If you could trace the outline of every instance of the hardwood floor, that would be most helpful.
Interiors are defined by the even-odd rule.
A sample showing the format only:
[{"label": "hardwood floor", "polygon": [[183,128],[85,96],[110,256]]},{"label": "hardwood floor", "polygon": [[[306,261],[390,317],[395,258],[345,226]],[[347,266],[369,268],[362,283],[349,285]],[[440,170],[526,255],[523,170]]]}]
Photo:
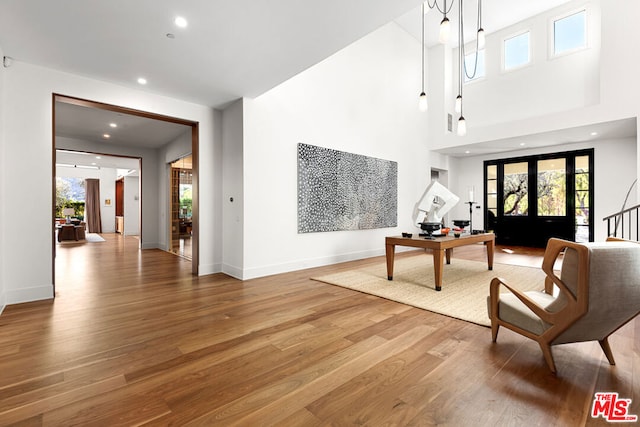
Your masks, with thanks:
[{"label": "hardwood floor", "polygon": [[[502,329],[496,345],[491,342],[490,329],[393,302],[311,280],[310,276],[385,261],[381,257],[244,281],[219,274],[195,278],[188,260],[157,250],[138,251],[136,238],[105,234],[106,242],[57,247],[57,299],[7,307],[0,317],[0,425],[97,425],[243,425],[313,426],[328,425],[406,426],[442,425],[451,426],[539,425],[578,426],[608,424],[589,415],[595,392],[612,391],[632,400],[630,413],[640,415],[640,321],[638,317],[609,339],[618,365],[610,367],[596,342],[554,347],[558,376],[549,373],[537,344]],[[541,251],[498,247],[495,262],[540,266]],[[484,247],[473,246],[454,251],[454,257],[484,260]],[[397,257],[426,255],[414,251]]]}]

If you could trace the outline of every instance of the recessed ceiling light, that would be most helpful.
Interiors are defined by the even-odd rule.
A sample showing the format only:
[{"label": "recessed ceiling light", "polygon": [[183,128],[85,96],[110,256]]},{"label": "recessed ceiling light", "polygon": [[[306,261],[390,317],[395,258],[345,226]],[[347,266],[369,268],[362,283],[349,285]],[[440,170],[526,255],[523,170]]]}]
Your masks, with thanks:
[{"label": "recessed ceiling light", "polygon": [[181,28],[183,28],[187,27],[188,23],[186,19],[183,17],[180,16],[176,17],[174,21],[175,25]]},{"label": "recessed ceiling light", "polygon": [[116,128],[118,125],[115,123],[111,123],[108,125],[112,128]]},{"label": "recessed ceiling light", "polygon": [[98,159],[101,159],[101,156],[97,156],[94,158]]},{"label": "recessed ceiling light", "polygon": [[527,143],[522,142],[518,145],[523,146],[527,145],[525,144]]},{"label": "recessed ceiling light", "polygon": [[91,165],[95,165],[98,163],[92,162]]},{"label": "recessed ceiling light", "polygon": [[108,139],[112,136],[111,135],[106,133],[102,135],[104,139]]},{"label": "recessed ceiling light", "polygon": [[142,77],[139,77],[137,80],[138,83],[142,85],[146,85],[147,83],[147,82],[146,78]]},{"label": "recessed ceiling light", "polygon": [[598,134],[598,132],[594,132],[596,131],[592,132],[591,131],[591,136],[597,136]]},{"label": "recessed ceiling light", "polygon": [[469,154],[472,152],[470,150],[466,150],[465,153],[465,154]]}]

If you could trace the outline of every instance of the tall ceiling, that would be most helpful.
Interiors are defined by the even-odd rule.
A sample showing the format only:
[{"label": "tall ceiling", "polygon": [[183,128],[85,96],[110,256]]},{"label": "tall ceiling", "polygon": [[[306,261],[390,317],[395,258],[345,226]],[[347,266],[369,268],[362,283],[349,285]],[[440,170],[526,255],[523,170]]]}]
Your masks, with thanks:
[{"label": "tall ceiling", "polygon": [[[240,97],[256,97],[319,62],[378,28],[395,20],[419,40],[420,34],[420,0],[326,0],[322,1],[296,0],[134,0],[1,0],[0,5],[0,44],[5,54],[17,60],[133,87],[214,107],[220,107]],[[563,3],[569,0],[483,0],[483,25],[489,33]],[[440,15],[434,10],[428,14],[428,39],[434,44]],[[180,29],[173,23],[176,16],[186,17],[189,26]],[[473,16],[477,7],[477,0],[467,0],[465,6]],[[143,88],[135,81],[144,76],[148,82]],[[455,25],[455,13],[448,15]],[[475,26],[474,19],[467,19],[470,25]]]},{"label": "tall ceiling", "polygon": [[[300,0],[101,0],[0,0],[0,46],[5,54],[13,59],[205,105],[220,108],[241,97],[256,97],[319,62],[385,24],[394,21],[419,41],[421,36],[421,0],[325,0],[321,2]],[[569,1],[565,0],[483,0],[483,26],[488,34]],[[105,110],[85,111],[80,107],[58,104],[56,114],[57,135],[90,140],[99,139],[114,113]],[[181,130],[180,126],[137,117],[118,117],[125,124],[110,142],[122,145],[161,146],[173,139]],[[435,45],[441,14],[426,7],[426,44]],[[466,0],[465,7],[468,38],[475,34],[475,19],[477,0]],[[186,28],[178,28],[173,21],[179,15],[189,21]],[[455,29],[458,0],[449,16]],[[148,80],[144,87],[136,82],[140,76]]]}]

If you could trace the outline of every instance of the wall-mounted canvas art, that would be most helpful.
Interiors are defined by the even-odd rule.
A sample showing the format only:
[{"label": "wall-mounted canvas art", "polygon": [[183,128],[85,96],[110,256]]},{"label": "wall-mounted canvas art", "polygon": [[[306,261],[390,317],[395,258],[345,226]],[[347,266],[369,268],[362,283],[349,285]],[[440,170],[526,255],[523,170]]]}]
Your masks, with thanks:
[{"label": "wall-mounted canvas art", "polygon": [[382,228],[397,226],[397,162],[369,157],[301,143],[298,146],[298,233],[303,233]]}]

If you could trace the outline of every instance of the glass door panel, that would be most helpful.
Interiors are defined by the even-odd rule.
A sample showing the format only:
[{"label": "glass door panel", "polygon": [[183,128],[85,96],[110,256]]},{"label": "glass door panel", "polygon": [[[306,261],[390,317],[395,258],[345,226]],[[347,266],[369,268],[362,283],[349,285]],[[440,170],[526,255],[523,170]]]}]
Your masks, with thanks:
[{"label": "glass door panel", "polygon": [[589,238],[590,224],[589,220],[590,216],[590,181],[589,156],[576,156],[575,161],[575,242],[588,242]]},{"label": "glass door panel", "polygon": [[566,158],[558,158],[556,159],[539,160],[537,163],[537,186],[538,216],[566,216]]},{"label": "glass door panel", "polygon": [[192,255],[191,249],[192,221],[192,161],[191,154],[176,161],[171,164],[171,251],[177,254],[185,257],[191,259]]},{"label": "glass door panel", "polygon": [[528,215],[529,208],[528,199],[528,163],[526,162],[504,164],[503,196],[504,194],[503,213],[504,216],[524,216]]}]

